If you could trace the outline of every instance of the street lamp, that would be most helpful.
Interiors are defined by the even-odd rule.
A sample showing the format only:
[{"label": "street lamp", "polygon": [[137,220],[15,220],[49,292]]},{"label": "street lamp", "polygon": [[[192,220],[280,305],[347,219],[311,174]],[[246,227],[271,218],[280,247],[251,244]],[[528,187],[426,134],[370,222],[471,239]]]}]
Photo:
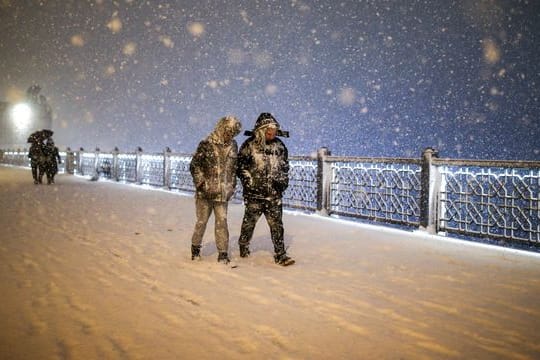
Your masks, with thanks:
[{"label": "street lamp", "polygon": [[31,108],[28,104],[24,103],[18,103],[12,108],[11,112],[11,116],[15,126],[19,130],[23,130],[27,128],[30,124],[33,113]]}]

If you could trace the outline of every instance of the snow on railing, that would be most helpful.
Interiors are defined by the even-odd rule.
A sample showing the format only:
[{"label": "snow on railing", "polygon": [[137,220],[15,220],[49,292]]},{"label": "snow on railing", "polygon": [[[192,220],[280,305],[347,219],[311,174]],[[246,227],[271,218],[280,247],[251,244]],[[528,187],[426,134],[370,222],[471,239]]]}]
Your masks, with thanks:
[{"label": "snow on railing", "polygon": [[[381,224],[395,224],[409,228],[445,235],[449,233],[474,239],[487,238],[489,242],[540,250],[540,161],[487,161],[438,158],[438,152],[428,147],[420,159],[408,158],[369,158],[332,156],[327,148],[322,148],[313,156],[290,156],[289,187],[284,195],[283,206],[326,215],[341,216],[377,222]],[[117,148],[111,152],[72,150],[61,152],[63,163],[61,171],[96,178],[106,178],[117,181],[163,187],[170,190],[193,192],[194,188],[189,170],[190,154],[172,153],[168,148],[162,153],[146,154],[139,148],[133,153],[121,153]],[[30,166],[26,151],[0,151],[1,163],[22,166]],[[238,200],[242,200],[242,189],[239,185],[234,197]]]}]

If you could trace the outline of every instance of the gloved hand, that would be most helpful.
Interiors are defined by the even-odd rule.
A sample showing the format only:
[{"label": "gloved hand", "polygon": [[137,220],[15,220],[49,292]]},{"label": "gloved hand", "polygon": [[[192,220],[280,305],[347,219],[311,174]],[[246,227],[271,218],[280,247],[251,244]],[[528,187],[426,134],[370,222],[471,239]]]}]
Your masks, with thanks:
[{"label": "gloved hand", "polygon": [[233,195],[235,189],[231,186],[226,186],[225,189],[225,198],[228,202]]},{"label": "gloved hand", "polygon": [[206,182],[203,181],[199,182],[196,186],[196,190],[200,191],[204,191],[205,189],[205,183]]},{"label": "gloved hand", "polygon": [[250,188],[253,184],[253,180],[251,174],[246,170],[245,169],[242,173],[242,180],[243,186]]}]

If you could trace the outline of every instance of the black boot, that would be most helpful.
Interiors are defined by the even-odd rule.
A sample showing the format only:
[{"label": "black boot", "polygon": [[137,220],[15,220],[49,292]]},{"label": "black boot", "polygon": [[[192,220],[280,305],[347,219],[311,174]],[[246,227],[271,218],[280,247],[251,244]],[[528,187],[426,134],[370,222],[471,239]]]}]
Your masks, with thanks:
[{"label": "black boot", "polygon": [[218,256],[218,257],[217,261],[221,263],[227,264],[231,261],[230,260],[228,257],[228,253],[226,252],[220,252]]},{"label": "black boot", "polygon": [[200,252],[200,246],[193,245],[191,246],[192,260],[199,260],[201,259]]},{"label": "black boot", "polygon": [[242,257],[244,258],[249,256],[250,255],[250,251],[248,245],[244,245],[240,244],[239,246],[240,252],[240,257]]},{"label": "black boot", "polygon": [[276,263],[282,266],[286,266],[293,265],[295,262],[295,260],[294,260],[288,256],[287,255],[286,253],[280,253],[282,254],[277,254],[274,256],[275,262]]}]

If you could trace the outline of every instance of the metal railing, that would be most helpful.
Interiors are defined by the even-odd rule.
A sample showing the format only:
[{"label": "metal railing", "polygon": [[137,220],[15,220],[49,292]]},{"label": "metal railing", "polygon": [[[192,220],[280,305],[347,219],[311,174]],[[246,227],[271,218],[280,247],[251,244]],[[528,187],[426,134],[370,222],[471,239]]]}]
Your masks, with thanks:
[{"label": "metal railing", "polygon": [[[325,148],[320,148],[316,156],[308,157],[290,156],[289,188],[285,191],[283,202],[285,207],[323,214],[373,221],[382,224],[393,224],[443,235],[452,234],[478,239],[486,238],[501,245],[517,246],[534,250],[540,250],[540,161],[480,161],[438,158],[437,151],[427,148],[420,159],[406,158],[381,158],[335,157]],[[61,153],[66,172],[85,176],[104,177],[117,181],[151,185],[173,190],[193,192],[194,188],[189,170],[191,155],[174,153],[167,149],[163,153],[145,154],[140,148],[135,152],[129,153],[92,151],[67,151]],[[5,151],[2,156],[2,163],[29,167],[26,151]],[[240,185],[235,194],[236,199],[242,199],[242,190]]]},{"label": "metal railing", "polygon": [[539,208],[540,166],[538,162],[467,162],[452,160],[439,160],[435,160],[437,182],[439,182],[437,220],[438,230],[457,234],[479,236],[497,239],[508,239],[538,246],[540,239],[540,212]]},{"label": "metal railing", "polygon": [[[4,150],[0,149],[0,164],[5,164],[9,165],[26,167],[30,167],[30,160],[28,157],[28,152],[26,149],[10,150]],[[59,151],[62,161],[58,166],[58,169],[60,173],[66,172],[66,162],[65,160],[67,155],[67,151]]]}]

